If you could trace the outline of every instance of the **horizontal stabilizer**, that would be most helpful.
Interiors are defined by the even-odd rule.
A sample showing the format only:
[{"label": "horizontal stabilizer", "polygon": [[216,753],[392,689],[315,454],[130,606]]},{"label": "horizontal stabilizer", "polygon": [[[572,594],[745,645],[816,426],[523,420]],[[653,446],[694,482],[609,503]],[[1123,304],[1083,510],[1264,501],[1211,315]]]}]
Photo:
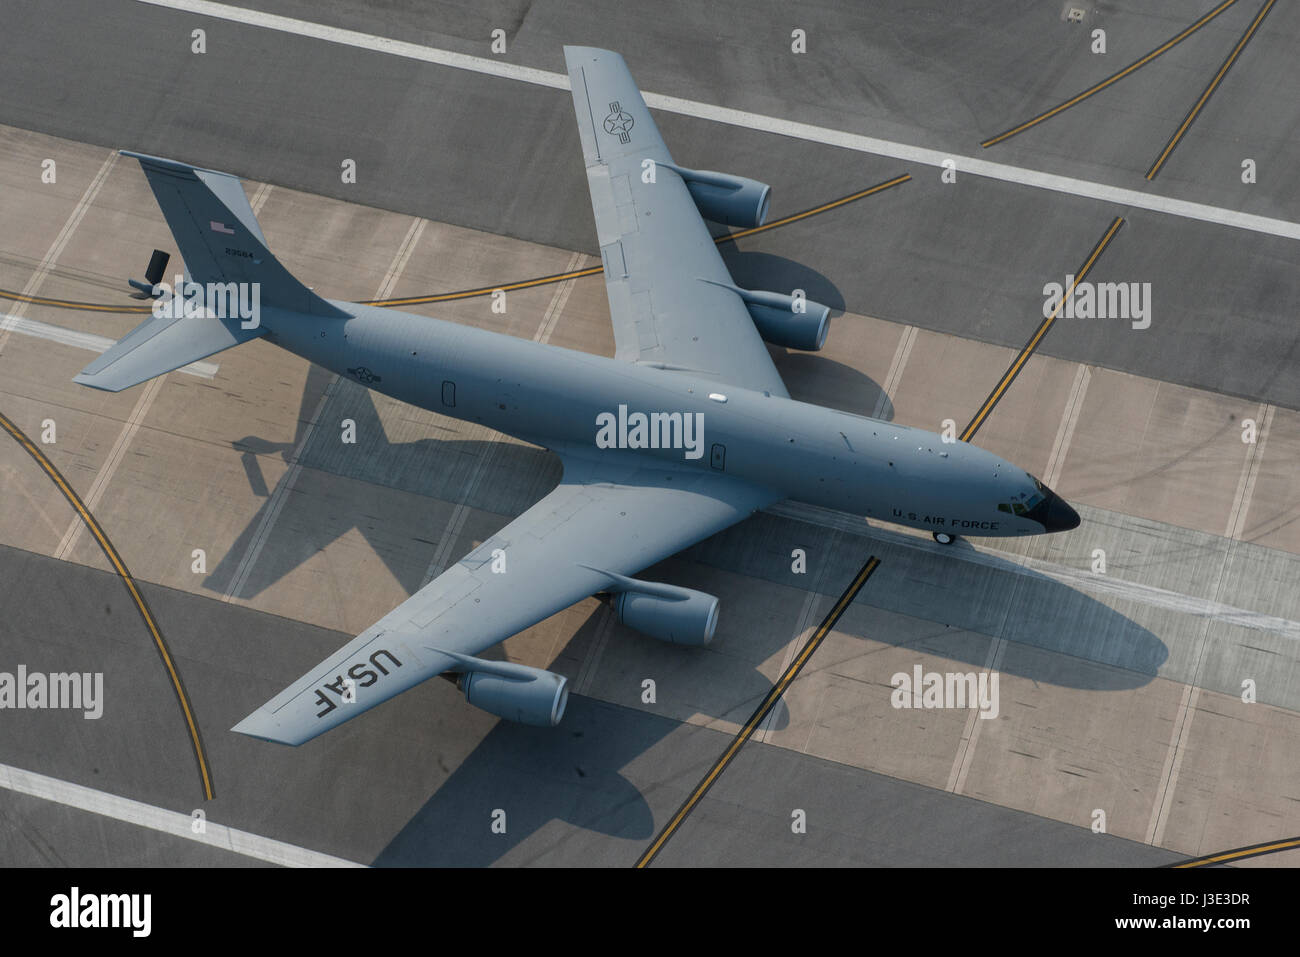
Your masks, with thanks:
[{"label": "horizontal stabilizer", "polygon": [[264,334],[266,330],[262,325],[249,329],[242,329],[238,318],[223,319],[206,316],[181,318],[151,316],[86,367],[73,381],[79,384],[107,391],[117,392]]}]

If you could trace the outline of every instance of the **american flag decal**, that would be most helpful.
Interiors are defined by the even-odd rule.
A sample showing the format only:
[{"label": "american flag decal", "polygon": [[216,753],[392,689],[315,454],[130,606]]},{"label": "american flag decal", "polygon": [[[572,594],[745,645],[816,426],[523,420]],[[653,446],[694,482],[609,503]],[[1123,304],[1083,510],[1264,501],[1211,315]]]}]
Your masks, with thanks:
[{"label": "american flag decal", "polygon": [[227,226],[223,223],[216,221],[210,221],[210,227],[211,231],[229,235],[234,235],[235,231],[233,228]]}]

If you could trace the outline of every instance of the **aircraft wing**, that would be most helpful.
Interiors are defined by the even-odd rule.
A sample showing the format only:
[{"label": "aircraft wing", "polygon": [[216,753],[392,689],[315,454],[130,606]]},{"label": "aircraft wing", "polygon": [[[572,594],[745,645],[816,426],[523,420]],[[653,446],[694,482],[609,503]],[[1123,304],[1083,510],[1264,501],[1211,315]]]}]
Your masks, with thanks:
[{"label": "aircraft wing", "polygon": [[[236,732],[283,744],[299,745],[409,688],[444,671],[461,670],[450,653],[473,656],[613,583],[602,571],[629,576],[737,522],[781,497],[775,493],[714,472],[582,457],[576,453],[565,456],[565,477],[547,496],[232,729]],[[504,571],[494,571],[494,558],[504,559]]]},{"label": "aircraft wing", "polygon": [[657,165],[654,183],[642,182],[644,160],[672,164],[672,159],[621,56],[612,52],[588,47],[564,47],[601,253],[616,342],[616,358],[703,373],[721,382],[785,397],[789,395],[742,300],[734,291],[712,283],[734,283],[684,182],[672,170]]}]

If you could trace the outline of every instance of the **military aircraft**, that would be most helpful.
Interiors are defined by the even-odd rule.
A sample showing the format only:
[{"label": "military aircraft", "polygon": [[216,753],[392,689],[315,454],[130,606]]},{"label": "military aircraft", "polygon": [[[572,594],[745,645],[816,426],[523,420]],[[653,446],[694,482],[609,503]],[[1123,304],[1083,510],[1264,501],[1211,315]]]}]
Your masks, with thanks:
[{"label": "military aircraft", "polygon": [[[376,306],[324,300],[292,276],[271,254],[238,178],[174,161],[136,153],[185,262],[187,287],[256,291],[261,307],[254,323],[221,309],[187,309],[188,297],[179,294],[75,377],[80,384],[115,392],[256,337],[407,403],[500,431],[550,450],[563,461],[563,479],[548,495],[232,729],[268,741],[299,745],[434,675],[452,676],[470,703],[512,721],[552,727],[561,720],[568,697],[566,678],[544,670],[478,657],[484,650],[594,593],[610,595],[619,621],[651,637],[683,645],[706,645],[715,634],[718,598],[681,585],[637,579],[640,571],[776,502],[788,499],[929,531],[945,544],[959,535],[1016,536],[1072,529],[1080,522],[1074,510],[1036,478],[984,449],[927,432],[791,400],[763,341],[804,351],[822,348],[831,310],[792,294],[740,289],[733,281],[703,220],[749,228],[766,219],[771,188],[739,176],[675,165],[622,58],[616,52],[569,46],[565,50],[616,340],[615,358],[601,357]],[[157,274],[135,288],[158,295]]]}]

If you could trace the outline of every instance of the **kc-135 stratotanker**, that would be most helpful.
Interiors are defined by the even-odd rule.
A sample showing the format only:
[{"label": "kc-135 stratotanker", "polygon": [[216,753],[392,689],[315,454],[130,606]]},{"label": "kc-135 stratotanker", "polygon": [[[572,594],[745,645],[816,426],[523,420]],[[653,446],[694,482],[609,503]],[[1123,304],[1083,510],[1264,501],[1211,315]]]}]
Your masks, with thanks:
[{"label": "kc-135 stratotanker", "polygon": [[[565,48],[616,341],[611,359],[381,307],[322,299],[292,276],[271,254],[238,178],[174,161],[136,154],[184,259],[187,284],[230,292],[256,282],[260,307],[255,323],[206,310],[160,309],[75,378],[81,384],[115,392],[257,337],[396,399],[464,421],[481,424],[553,451],[563,462],[563,479],[553,491],[238,725],[235,732],[297,746],[435,674],[454,678],[470,703],[509,720],[549,726],[560,722],[568,694],[566,678],[534,667],[476,657],[486,649],[586,597],[607,593],[622,623],[663,641],[707,645],[716,630],[719,599],[694,589],[632,577],[647,567],[781,500],[791,500],[930,531],[942,543],[964,535],[1017,536],[1073,529],[1080,519],[1070,506],[1033,476],[986,450],[932,433],[791,400],[763,342],[814,351],[826,340],[830,309],[798,297],[736,287],[703,220],[749,228],[765,221],[771,189],[755,180],[675,165],[621,56],[593,48]],[[156,295],[161,266],[151,265],[148,282],[131,284]]]}]

